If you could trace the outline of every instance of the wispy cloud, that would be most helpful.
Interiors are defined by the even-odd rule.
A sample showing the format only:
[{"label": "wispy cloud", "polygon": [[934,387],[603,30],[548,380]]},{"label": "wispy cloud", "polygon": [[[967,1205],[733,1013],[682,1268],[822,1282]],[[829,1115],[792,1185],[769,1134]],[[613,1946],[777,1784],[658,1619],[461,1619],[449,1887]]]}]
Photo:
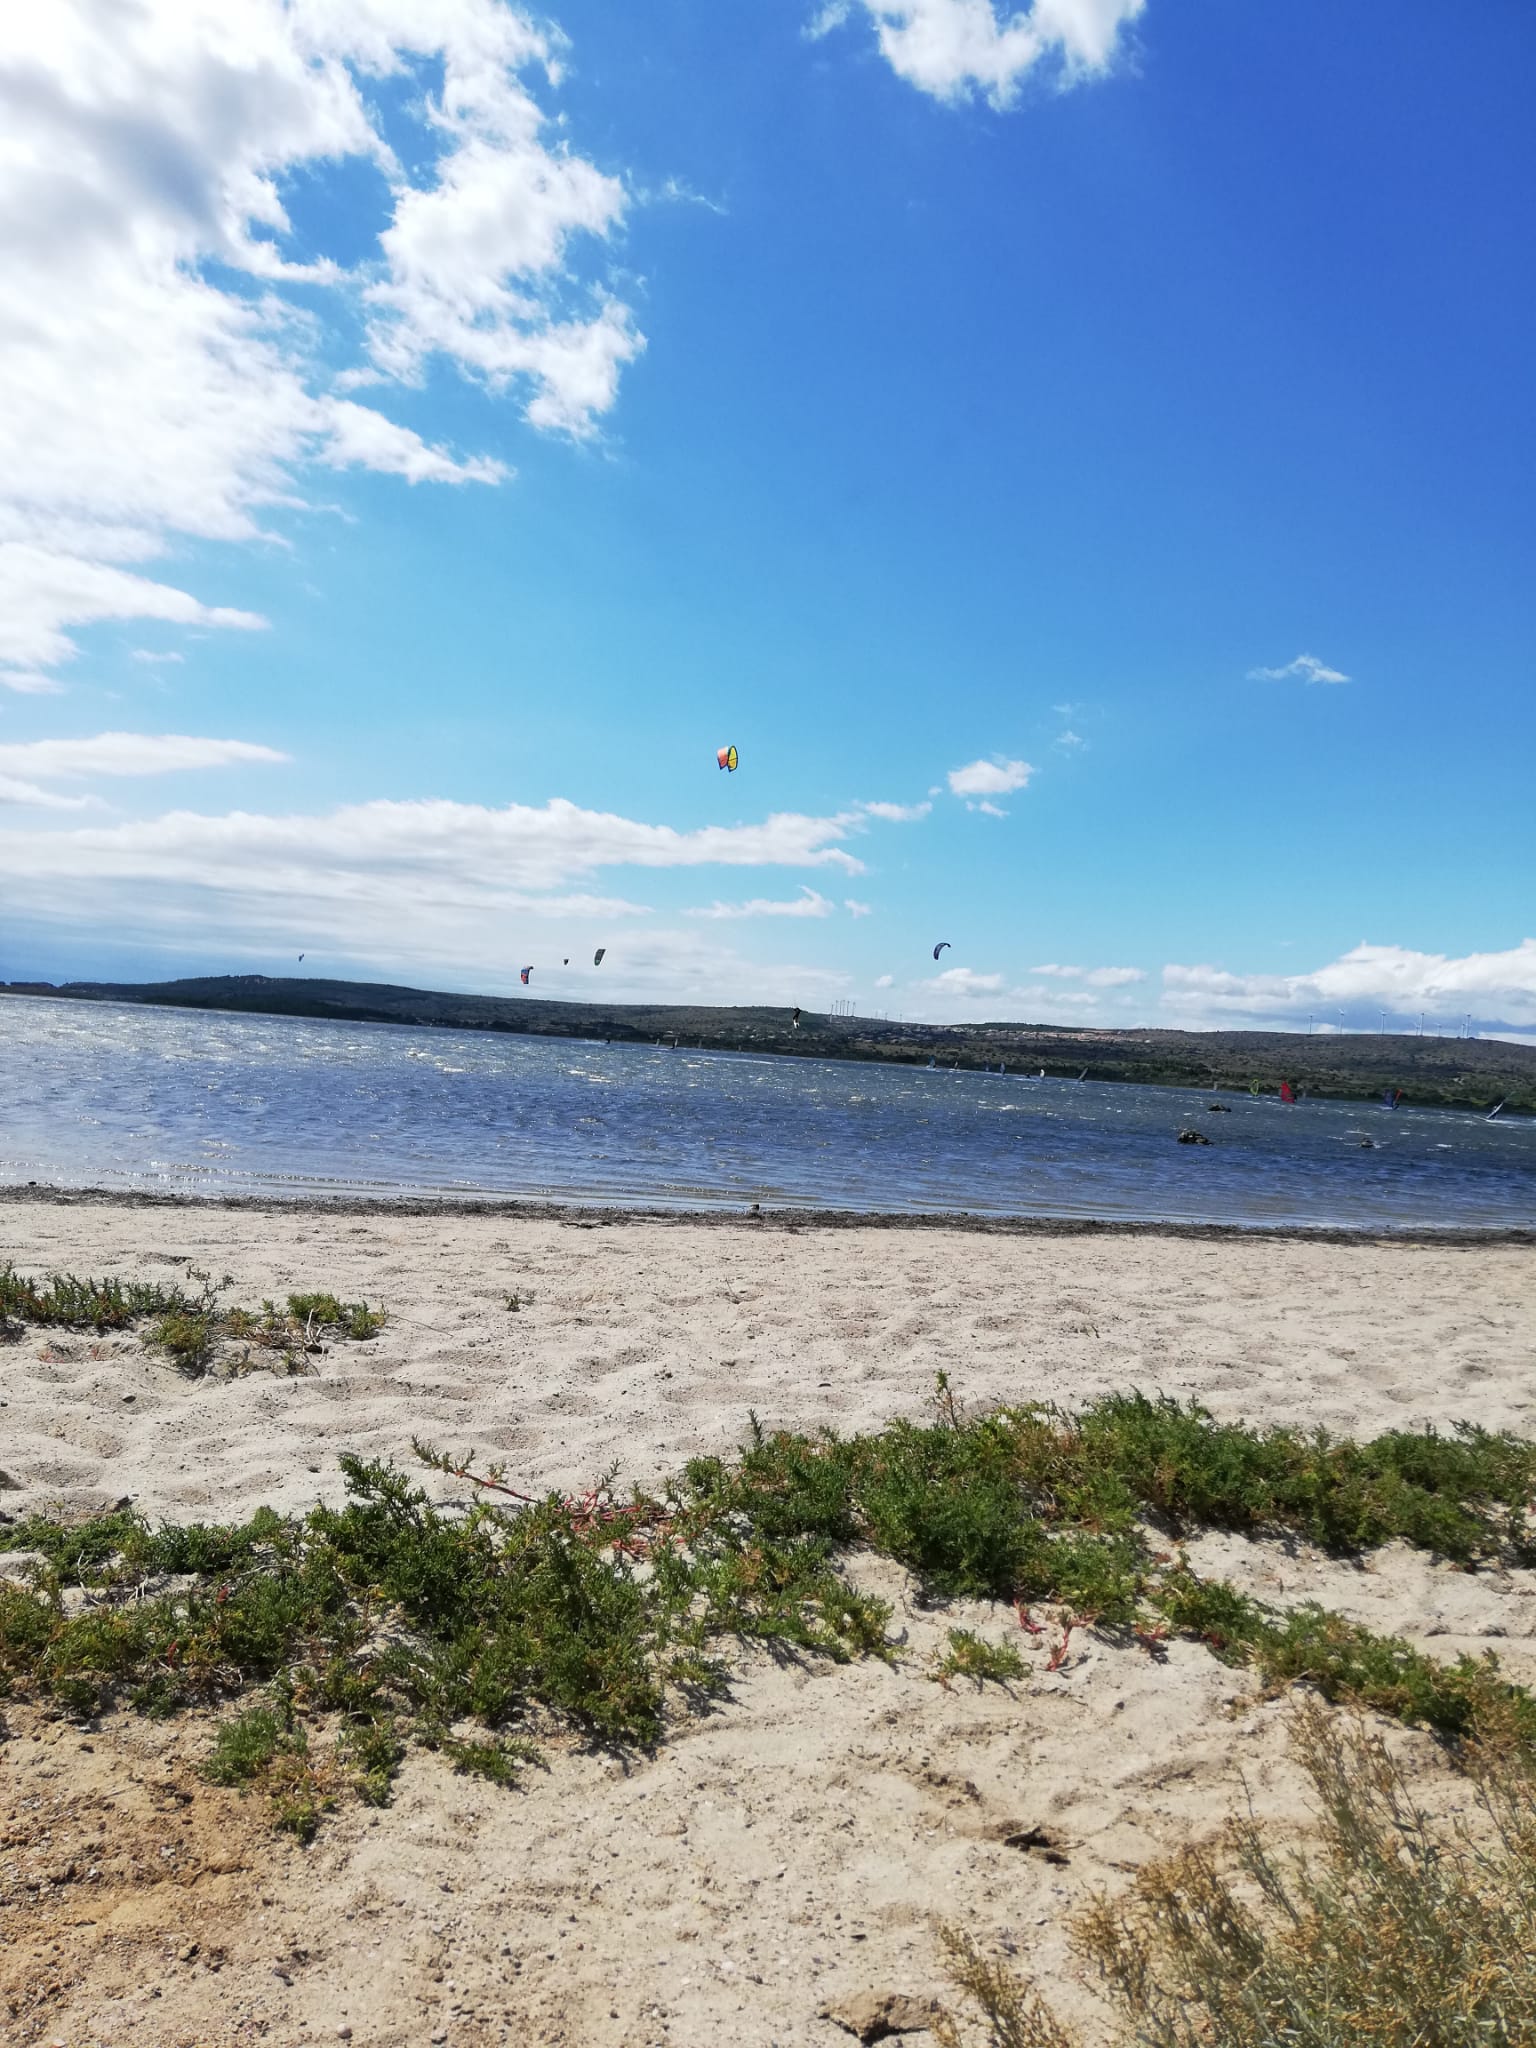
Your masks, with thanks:
[{"label": "wispy cloud", "polygon": [[[979,93],[1000,110],[1014,104],[1028,75],[1039,69],[1064,86],[1104,73],[1116,59],[1122,31],[1141,14],[1146,0],[1043,0],[1001,15],[992,0],[862,0],[863,10],[874,23],[881,52],[898,76],[941,101],[964,102]],[[834,0],[820,10],[805,32],[814,39],[844,24],[854,11],[845,0]]]},{"label": "wispy cloud", "polygon": [[1087,743],[1081,736],[1069,727],[1057,735],[1055,745],[1061,749],[1069,751],[1085,747]]},{"label": "wispy cloud", "polygon": [[266,746],[236,740],[174,735],[148,735],[109,731],[90,738],[0,744],[0,770],[15,769],[49,780],[60,778],[140,776],[243,764],[281,764],[291,757]]},{"label": "wispy cloud", "polygon": [[1282,667],[1257,667],[1247,672],[1247,679],[1271,681],[1298,679],[1310,684],[1342,684],[1353,680],[1349,675],[1327,666],[1311,654],[1303,653]]},{"label": "wispy cloud", "polygon": [[1129,967],[1107,966],[1092,968],[1066,964],[1047,963],[1033,967],[1029,971],[1034,975],[1082,982],[1094,988],[1106,988],[1124,986],[1146,980],[1144,970]]},{"label": "wispy cloud", "polygon": [[844,899],[843,907],[855,918],[860,918],[872,915],[873,907],[868,903],[853,899]]},{"label": "wispy cloud", "polygon": [[801,33],[805,40],[816,41],[824,38],[846,22],[852,12],[852,0],[826,0],[826,2],[803,28]]},{"label": "wispy cloud", "polygon": [[780,900],[757,898],[735,903],[717,901],[710,905],[688,909],[683,914],[690,917],[726,920],[769,917],[782,918],[825,918],[834,914],[836,906],[832,901],[803,884],[800,896],[794,899]]},{"label": "wispy cloud", "polygon": [[182,664],[186,658],[182,653],[175,651],[159,651],[143,648],[131,649],[130,658],[136,663],[148,665]]},{"label": "wispy cloud", "polygon": [[0,804],[57,810],[78,810],[96,807],[99,800],[89,797],[66,797],[13,777],[0,773]]},{"label": "wispy cloud", "polygon": [[861,803],[857,808],[866,815],[887,822],[912,822],[921,821],[931,813],[932,803],[927,801],[906,805],[890,802],[876,801]]}]

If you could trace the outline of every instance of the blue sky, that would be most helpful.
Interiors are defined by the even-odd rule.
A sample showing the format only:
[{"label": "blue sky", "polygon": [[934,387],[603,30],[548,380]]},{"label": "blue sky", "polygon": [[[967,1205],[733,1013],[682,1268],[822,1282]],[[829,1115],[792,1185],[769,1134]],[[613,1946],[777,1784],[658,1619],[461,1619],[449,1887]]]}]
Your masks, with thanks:
[{"label": "blue sky", "polygon": [[311,971],[471,988],[597,993],[589,955],[604,943],[603,994],[1089,1022],[1442,1024],[1536,1033],[1531,381],[1536,148],[1521,100],[1536,48],[1528,6],[1239,7],[1222,0],[1046,0],[1008,17],[982,0],[853,0],[846,7],[565,4],[552,24],[493,0],[154,0],[139,14],[69,0],[0,29],[0,114],[21,145],[1,167],[0,391],[0,977]]}]

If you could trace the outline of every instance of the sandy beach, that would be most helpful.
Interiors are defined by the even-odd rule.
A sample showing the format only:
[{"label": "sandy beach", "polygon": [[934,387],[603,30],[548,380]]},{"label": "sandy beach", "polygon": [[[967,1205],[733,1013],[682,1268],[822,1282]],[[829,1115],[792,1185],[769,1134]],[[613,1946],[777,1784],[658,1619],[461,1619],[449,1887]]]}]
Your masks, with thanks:
[{"label": "sandy beach", "polygon": [[[1179,1841],[1214,1831],[1247,1777],[1261,1812],[1300,1822],[1306,1803],[1285,1743],[1286,1703],[1248,1698],[1243,1674],[1180,1642],[1161,1663],[1086,1636],[1054,1673],[1031,1641],[1027,1680],[983,1691],[934,1685],[922,1665],[949,1624],[1019,1638],[1008,1610],[927,1608],[890,1563],[855,1559],[850,1570],[894,1601],[899,1661],[837,1668],[744,1656],[732,1699],[647,1758],[621,1760],[560,1744],[518,1792],[495,1792],[416,1755],[384,1812],[344,1809],[307,1851],[272,1836],[260,1811],[196,1778],[206,1731],[121,1717],[94,1735],[14,1709],[4,1749],[3,1978],[15,2041],[227,2045],[252,2041],[651,2043],[829,2044],[854,2038],[824,2012],[864,1993],[939,1994],[936,1928],[957,1919],[1041,1978],[1062,2011],[1099,2023],[1067,1956],[1063,1910]],[[344,1449],[409,1463],[412,1436],[497,1459],[527,1488],[654,1480],[693,1454],[738,1444],[753,1410],[768,1424],[852,1431],[923,1413],[942,1369],[967,1401],[1079,1401],[1127,1386],[1197,1398],[1223,1418],[1315,1424],[1358,1435],[1461,1418],[1529,1434],[1536,1348],[1536,1250],[1517,1242],[1429,1244],[1178,1233],[788,1226],[774,1219],[714,1222],[0,1199],[0,1258],[24,1270],[178,1278],[203,1270],[244,1304],[322,1286],[388,1309],[383,1334],[314,1356],[312,1375],[184,1378],[133,1339],[30,1330],[0,1350],[0,1508],[84,1510],[131,1497],[151,1518],[212,1519],[339,1498],[335,1458]],[[1312,1597],[1443,1655],[1495,1646],[1513,1677],[1536,1679],[1536,1573],[1455,1571],[1394,1549],[1358,1568],[1286,1546],[1203,1537],[1195,1561],[1275,1601]],[[1425,1785],[1447,1782],[1431,1741],[1396,1729],[1390,1739]]]}]

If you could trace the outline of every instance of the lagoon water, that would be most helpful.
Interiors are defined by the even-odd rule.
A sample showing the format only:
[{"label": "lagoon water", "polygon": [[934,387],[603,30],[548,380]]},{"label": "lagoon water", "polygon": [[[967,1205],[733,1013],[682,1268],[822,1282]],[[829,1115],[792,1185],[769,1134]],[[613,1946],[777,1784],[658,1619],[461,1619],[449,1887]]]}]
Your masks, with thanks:
[{"label": "lagoon water", "polygon": [[[697,1209],[752,1203],[888,1212],[945,1212],[1386,1228],[1536,1226],[1536,1121],[1488,1122],[1473,1112],[1223,1096],[1180,1090],[329,1022],[7,997],[0,1001],[0,1183],[154,1190],[206,1195],[428,1197],[510,1196]],[[1210,1134],[1210,1147],[1179,1146],[1176,1133],[1191,1124]]]}]

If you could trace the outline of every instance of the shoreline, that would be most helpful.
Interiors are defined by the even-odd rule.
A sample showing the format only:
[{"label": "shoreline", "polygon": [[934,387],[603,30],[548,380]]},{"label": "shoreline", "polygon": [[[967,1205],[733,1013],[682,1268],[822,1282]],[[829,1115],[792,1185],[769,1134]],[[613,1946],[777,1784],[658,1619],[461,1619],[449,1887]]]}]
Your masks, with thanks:
[{"label": "shoreline", "polygon": [[489,1218],[513,1222],[553,1222],[589,1228],[638,1225],[716,1228],[749,1224],[764,1232],[802,1233],[808,1230],[939,1231],[1010,1237],[1161,1237],[1190,1242],[1252,1241],[1334,1245],[1536,1247],[1536,1225],[1415,1225],[1259,1224],[1148,1218],[1112,1218],[995,1214],[977,1211],[884,1211],[749,1204],[688,1208],[632,1202],[605,1204],[514,1196],[196,1194],[171,1191],[64,1186],[31,1182],[0,1186],[0,1204],[221,1212],[288,1216]]}]

